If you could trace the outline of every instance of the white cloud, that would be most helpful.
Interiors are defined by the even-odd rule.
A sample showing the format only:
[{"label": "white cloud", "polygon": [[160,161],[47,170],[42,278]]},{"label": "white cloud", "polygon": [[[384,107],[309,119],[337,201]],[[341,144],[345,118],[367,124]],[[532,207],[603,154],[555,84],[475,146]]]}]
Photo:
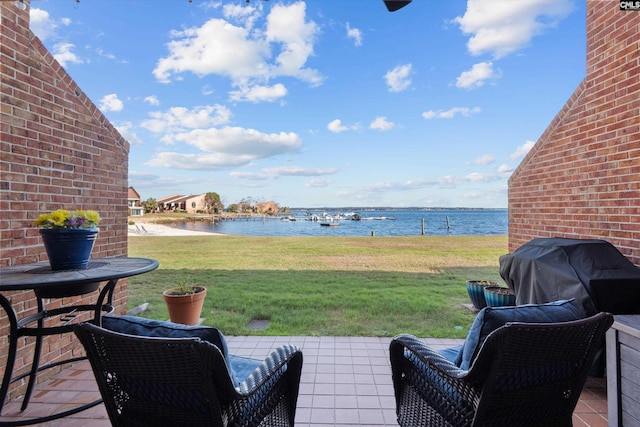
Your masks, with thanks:
[{"label": "white cloud", "polygon": [[[256,3],[247,5],[235,4],[227,3],[222,6],[223,14],[225,18],[241,23],[247,28],[252,28],[255,21],[259,18],[262,8],[260,3]],[[209,4],[211,9],[215,9],[221,5],[221,2],[210,2]]]},{"label": "white cloud", "polygon": [[126,139],[131,145],[140,146],[144,143],[136,134],[134,129],[134,125],[130,122],[124,122],[115,126],[115,127],[125,140]]},{"label": "white cloud", "polygon": [[428,120],[433,119],[451,119],[458,115],[465,117],[481,112],[481,109],[478,107],[471,108],[465,107],[454,107],[448,110],[432,110],[426,111],[422,113],[423,118]]},{"label": "white cloud", "polygon": [[410,180],[403,182],[384,182],[371,184],[361,188],[361,191],[367,193],[379,193],[386,192],[405,191],[428,188],[448,189],[457,187],[462,182],[466,179],[452,176],[443,176],[429,179],[415,180]]},{"label": "white cloud", "polygon": [[[48,12],[44,10],[36,8],[30,8],[30,28],[39,39],[44,42],[50,40],[60,40],[58,33],[60,26],[67,26],[71,24],[71,19],[65,18],[58,20],[52,19]],[[79,64],[84,62],[73,52],[75,45],[71,43],[63,41],[57,41],[51,50],[52,54],[61,65],[65,67],[69,64]]]},{"label": "white cloud", "polygon": [[109,53],[107,52],[102,48],[99,47],[95,49],[95,51],[99,56],[103,57],[121,64],[126,64],[130,61],[126,60],[118,59],[115,54]]},{"label": "white cloud", "polygon": [[128,175],[129,179],[132,180],[132,179],[141,182],[152,182],[158,179],[160,177],[157,175],[152,173],[136,171],[134,170],[129,170]]},{"label": "white cloud", "polygon": [[61,66],[65,67],[69,64],[79,64],[84,62],[72,51],[76,46],[71,43],[56,43],[53,48],[52,54]]},{"label": "white cloud", "polygon": [[144,101],[148,103],[153,106],[157,106],[160,105],[160,101],[159,100],[155,95],[151,95],[144,98]]},{"label": "white cloud", "polygon": [[113,93],[115,94],[110,94],[106,95],[100,100],[99,105],[100,110],[104,112],[119,112],[123,110],[124,105],[122,101],[118,98],[117,94]]},{"label": "white cloud", "polygon": [[[266,158],[298,151],[302,145],[300,137],[293,132],[265,133],[252,129],[226,126],[221,128],[215,127],[229,123],[231,114],[228,108],[220,105],[200,106],[189,109],[182,107],[174,107],[164,111],[158,111],[148,114],[151,118],[142,122],[140,126],[154,133],[162,134],[161,142],[174,145],[183,144],[187,152],[159,152],[146,164],[150,166],[196,170],[221,170],[245,165],[256,159]],[[196,152],[188,151],[196,148]]]},{"label": "white cloud", "polygon": [[495,156],[488,154],[478,157],[471,162],[470,163],[470,164],[481,165],[486,165],[495,162]]},{"label": "white cloud", "polygon": [[346,27],[347,33],[347,37],[348,37],[353,40],[356,47],[358,47],[362,45],[362,41],[363,37],[361,30],[360,30],[356,28],[351,28],[350,24],[347,21]]},{"label": "white cloud", "polygon": [[321,188],[326,187],[332,184],[334,182],[331,180],[325,180],[313,179],[308,181],[305,185],[305,187],[314,188]]},{"label": "white cloud", "polygon": [[302,145],[300,137],[292,132],[285,132],[266,134],[253,129],[248,129],[237,127],[225,127],[220,129],[215,128],[203,129],[197,129],[187,132],[176,134],[173,137],[175,141],[185,143],[206,152],[218,152],[236,156],[248,157],[252,159],[265,158],[281,154],[296,152]]},{"label": "white cloud", "polygon": [[234,178],[253,181],[260,181],[272,179],[273,177],[264,172],[232,172],[228,174]]},{"label": "white cloud", "polygon": [[468,0],[466,13],[462,16],[456,17],[453,21],[458,24],[463,32],[471,36],[467,44],[468,51],[473,55],[478,55],[489,52],[497,59],[523,48],[529,43],[533,37],[554,26],[571,12],[573,7],[569,0]]},{"label": "white cloud", "polygon": [[[147,172],[140,172],[129,170],[129,185],[133,186],[142,194],[141,190],[148,189],[145,194],[157,192],[160,189],[167,194],[183,193],[184,189],[194,185],[203,183],[202,178],[187,177],[166,173],[159,175]],[[146,195],[141,198],[147,199]]]},{"label": "white cloud", "polygon": [[502,164],[498,169],[498,173],[504,174],[513,172],[514,168],[506,164]]},{"label": "white cloud", "polygon": [[247,164],[251,161],[251,156],[234,156],[221,153],[204,154],[200,153],[188,153],[188,154],[173,152],[162,152],[155,155],[146,164],[146,166],[189,170],[223,170]]},{"label": "white cloud", "polygon": [[58,27],[58,23],[51,18],[48,12],[37,8],[30,8],[30,28],[39,39],[43,42],[51,38],[56,34],[56,30]]},{"label": "white cloud", "polygon": [[249,40],[249,32],[244,28],[231,25],[221,19],[211,19],[198,28],[192,28],[172,32],[173,40],[166,44],[170,55],[160,59],[157,63],[153,73],[157,80],[164,83],[168,83],[173,75],[187,71],[202,76],[209,74],[221,74],[237,79],[266,72],[267,68],[263,62],[263,57],[268,56],[268,46],[265,42]]},{"label": "white cloud", "polygon": [[263,170],[267,172],[272,175],[281,176],[317,176],[336,174],[339,170],[338,168],[313,168],[294,166],[282,166],[284,167],[267,168]]},{"label": "white cloud", "polygon": [[296,166],[286,166],[282,167],[266,168],[258,172],[231,172],[230,175],[237,178],[252,180],[259,180],[276,179],[285,176],[315,176],[330,175],[339,172],[339,168],[307,168]]},{"label": "white cloud", "polygon": [[504,173],[479,173],[476,172],[465,175],[447,175],[425,179],[411,180],[403,182],[380,182],[356,188],[342,195],[349,196],[369,196],[373,194],[394,193],[402,191],[409,191],[426,189],[449,190],[460,188],[466,185],[471,184],[486,183],[504,181],[505,179]]},{"label": "white cloud", "polygon": [[197,106],[191,109],[183,107],[173,107],[164,112],[156,111],[148,114],[152,118],[141,123],[142,127],[154,133],[167,133],[180,132],[186,129],[207,128],[207,127],[223,125],[229,122],[231,115],[230,110],[224,106],[218,104],[206,106]]},{"label": "white cloud", "polygon": [[405,64],[396,67],[393,69],[387,72],[384,76],[386,83],[390,92],[400,92],[406,89],[410,86],[411,82],[410,76],[412,69],[412,64]]},{"label": "white cloud", "polygon": [[269,42],[277,44],[281,51],[276,59],[277,67],[272,74],[279,75],[292,76],[315,84],[319,83],[319,76],[315,70],[305,69],[303,67],[308,58],[313,55],[313,45],[320,30],[315,22],[306,20],[306,4],[301,0],[289,6],[278,4],[274,5],[267,19],[266,37]]},{"label": "white cloud", "polygon": [[383,131],[392,129],[395,125],[393,122],[388,121],[386,117],[382,116],[378,117],[377,117],[370,123],[369,127],[370,129],[379,130]]},{"label": "white cloud", "polygon": [[279,83],[272,86],[267,86],[257,85],[246,87],[248,86],[242,86],[239,90],[230,92],[230,99],[234,101],[247,101],[255,103],[260,102],[273,102],[287,95],[287,88],[282,84]]},{"label": "white cloud", "polygon": [[[257,12],[263,8],[251,8],[251,13],[244,13],[238,8],[225,8],[228,17],[240,22],[240,26],[223,19],[211,19],[200,26],[172,32],[172,40],[167,45],[169,56],[159,59],[153,72],[157,80],[166,83],[186,71],[201,76],[217,74],[229,77],[233,85],[243,88],[233,93],[234,97],[244,99],[241,95],[245,93],[252,94],[251,86],[262,85],[262,89],[257,89],[256,93],[267,87],[263,84],[272,79],[285,76],[295,78],[315,86],[321,84],[324,78],[318,71],[304,67],[308,59],[313,53],[314,45],[319,29],[315,22],[306,20],[306,7],[305,2],[299,1],[287,6],[278,3],[271,8],[264,28],[253,28]],[[271,100],[275,94],[281,96],[284,86],[273,85],[267,100]],[[259,97],[248,98],[258,102]]]},{"label": "white cloud", "polygon": [[245,165],[256,159],[266,158],[298,151],[302,144],[298,134],[284,132],[267,134],[251,129],[245,129],[237,127],[226,127],[222,128],[196,129],[187,132],[172,134],[170,137],[173,142],[182,142],[201,151],[194,153],[162,152],[156,154],[147,164],[148,166],[196,170],[221,170]]},{"label": "white cloud", "polygon": [[460,88],[469,89],[477,88],[483,86],[486,81],[490,79],[496,79],[500,77],[500,72],[494,71],[492,62],[482,62],[473,65],[471,70],[463,72],[456,80],[456,86]]},{"label": "white cloud", "polygon": [[359,128],[357,125],[347,126],[343,125],[341,120],[340,119],[336,119],[332,121],[327,125],[328,130],[335,133],[339,133],[351,130],[356,130]]},{"label": "white cloud", "polygon": [[533,147],[536,143],[533,141],[526,141],[524,144],[517,147],[515,152],[510,155],[511,160],[512,159],[517,159],[524,158]]},{"label": "white cloud", "polygon": [[502,178],[494,174],[484,173],[479,173],[475,172],[469,174],[465,177],[467,181],[476,182],[488,182],[497,180]]}]

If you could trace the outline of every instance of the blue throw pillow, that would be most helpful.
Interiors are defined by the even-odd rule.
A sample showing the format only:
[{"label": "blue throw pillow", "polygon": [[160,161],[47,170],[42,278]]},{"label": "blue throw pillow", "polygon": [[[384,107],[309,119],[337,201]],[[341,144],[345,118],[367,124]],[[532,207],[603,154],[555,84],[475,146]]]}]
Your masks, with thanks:
[{"label": "blue throw pillow", "polygon": [[472,362],[488,335],[496,329],[510,322],[543,323],[565,322],[584,318],[585,314],[581,306],[573,298],[569,300],[561,300],[544,304],[529,304],[517,306],[493,307],[485,307],[479,312],[470,329],[463,347],[454,363],[464,370],[468,370]]}]

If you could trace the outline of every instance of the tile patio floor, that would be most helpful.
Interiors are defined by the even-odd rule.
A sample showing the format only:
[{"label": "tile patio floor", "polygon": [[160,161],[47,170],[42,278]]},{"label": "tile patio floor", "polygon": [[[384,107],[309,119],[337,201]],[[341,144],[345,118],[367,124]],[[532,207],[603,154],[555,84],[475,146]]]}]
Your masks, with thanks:
[{"label": "tile patio floor", "polygon": [[[250,337],[228,337],[230,353],[262,359],[275,347],[287,343],[298,346],[303,350],[304,360],[296,418],[296,426],[396,426],[393,391],[388,353],[390,338],[360,337]],[[78,402],[85,403],[100,397],[88,362],[83,361],[63,371],[53,379],[37,386],[29,406],[23,414],[19,410],[20,400],[4,406],[0,422],[15,421],[60,411]],[[573,417],[575,427],[607,427],[606,381],[601,378],[589,378]],[[104,408],[102,404],[64,419],[41,424],[45,426],[85,426],[98,427],[110,425]],[[460,344],[463,340],[445,339],[425,339],[427,343],[435,348],[445,348]]]}]

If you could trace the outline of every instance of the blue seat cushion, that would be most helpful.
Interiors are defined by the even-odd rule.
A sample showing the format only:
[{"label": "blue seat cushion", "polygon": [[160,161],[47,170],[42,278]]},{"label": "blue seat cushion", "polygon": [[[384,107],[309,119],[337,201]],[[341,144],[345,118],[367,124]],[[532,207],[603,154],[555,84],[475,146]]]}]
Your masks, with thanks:
[{"label": "blue seat cushion", "polygon": [[438,350],[438,353],[445,357],[445,358],[451,362],[456,364],[456,366],[459,366],[459,362],[457,360],[460,355],[461,358],[461,356],[463,345],[462,345],[454,347],[440,350]]},{"label": "blue seat cushion", "polygon": [[233,373],[233,378],[234,386],[237,386],[245,380],[262,362],[258,360],[234,355],[229,355],[228,359],[228,363]]},{"label": "blue seat cushion", "polygon": [[576,320],[584,318],[585,314],[581,306],[573,298],[569,300],[561,300],[543,304],[529,304],[517,306],[493,307],[485,307],[479,312],[474,321],[465,340],[465,342],[454,363],[462,369],[468,370],[472,362],[488,335],[495,330],[509,322],[542,323],[552,323]]},{"label": "blue seat cushion", "polygon": [[136,336],[175,338],[192,338],[196,337],[209,342],[217,347],[224,356],[232,382],[236,386],[242,382],[260,363],[260,361],[229,355],[226,340],[221,332],[216,328],[205,326],[188,326],[165,321],[155,320],[132,316],[106,316],[102,318],[102,327],[113,331]]}]

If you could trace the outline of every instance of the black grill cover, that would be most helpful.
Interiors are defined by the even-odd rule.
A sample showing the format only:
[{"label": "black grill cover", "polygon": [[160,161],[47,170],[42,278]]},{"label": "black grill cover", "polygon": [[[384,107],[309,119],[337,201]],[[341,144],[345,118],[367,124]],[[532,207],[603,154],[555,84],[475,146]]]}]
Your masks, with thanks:
[{"label": "black grill cover", "polygon": [[582,305],[587,317],[599,311],[606,311],[616,314],[640,314],[640,269],[623,256],[612,244],[603,240],[566,239],[562,238],[537,238],[522,246],[512,253],[500,257],[500,274],[510,288],[514,290],[516,297],[516,304],[544,303],[561,299],[576,298]]}]

